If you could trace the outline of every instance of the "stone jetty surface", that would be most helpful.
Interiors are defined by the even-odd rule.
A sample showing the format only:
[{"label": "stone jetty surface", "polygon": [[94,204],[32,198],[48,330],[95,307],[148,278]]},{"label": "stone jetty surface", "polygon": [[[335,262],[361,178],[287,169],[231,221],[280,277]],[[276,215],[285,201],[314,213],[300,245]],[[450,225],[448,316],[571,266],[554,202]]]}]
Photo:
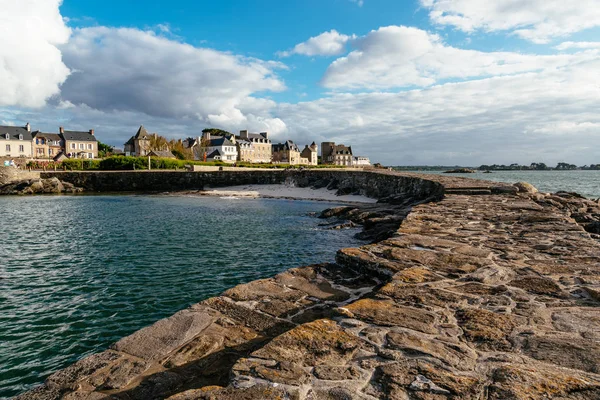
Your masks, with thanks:
[{"label": "stone jetty surface", "polygon": [[578,399],[600,399],[600,231],[595,230],[600,219],[600,204],[569,193],[543,194],[526,185],[490,188],[490,183],[441,177],[436,179],[445,189],[444,197],[401,204],[400,198],[388,195],[384,204],[335,208],[323,213],[334,223],[346,220],[362,224],[373,239],[373,244],[339,250],[335,263],[294,268],[270,278],[239,285],[120,340],[102,353],[92,355],[50,376],[42,386],[22,395],[18,399],[315,399]]}]

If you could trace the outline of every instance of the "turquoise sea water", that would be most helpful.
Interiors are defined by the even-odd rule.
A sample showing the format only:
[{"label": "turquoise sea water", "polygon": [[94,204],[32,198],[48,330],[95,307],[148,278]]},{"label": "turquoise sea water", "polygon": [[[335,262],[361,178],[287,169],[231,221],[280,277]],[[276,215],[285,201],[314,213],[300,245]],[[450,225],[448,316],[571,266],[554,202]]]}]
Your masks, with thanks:
[{"label": "turquoise sea water", "polygon": [[[489,180],[507,183],[515,183],[521,181],[529,182],[543,192],[550,192],[565,191],[576,192],[589,198],[596,199],[600,197],[600,171],[584,170],[576,170],[574,171],[494,171],[488,174],[479,171],[471,174],[445,174],[443,175],[462,176],[470,178]],[[424,173],[443,174],[443,171],[412,171],[415,172]]]},{"label": "turquoise sea water", "polygon": [[271,276],[287,268],[332,260],[338,248],[363,244],[352,237],[357,230],[334,231],[317,227],[322,221],[309,214],[331,207],[332,203],[260,199],[222,199],[210,197],[158,196],[41,196],[37,197],[0,197],[0,236],[0,399],[16,395],[42,382],[49,374],[70,364],[85,355],[103,350],[112,342],[177,311],[240,283]]}]

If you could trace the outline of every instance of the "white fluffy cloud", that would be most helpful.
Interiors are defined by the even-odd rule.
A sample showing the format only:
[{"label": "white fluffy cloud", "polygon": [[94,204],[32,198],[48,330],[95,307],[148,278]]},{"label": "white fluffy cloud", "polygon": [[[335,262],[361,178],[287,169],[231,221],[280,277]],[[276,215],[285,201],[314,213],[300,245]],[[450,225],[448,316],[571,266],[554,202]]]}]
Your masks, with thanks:
[{"label": "white fluffy cloud", "polygon": [[353,41],[356,49],[344,57],[339,58],[330,65],[323,78],[322,83],[325,87],[336,89],[344,88],[349,89],[380,89],[415,86],[429,86],[448,79],[462,79],[513,74],[558,67],[567,65],[575,59],[591,59],[597,57],[597,52],[582,53],[575,55],[550,55],[544,56],[523,54],[508,52],[485,52],[461,49],[446,45],[438,35],[432,34],[417,28],[401,26],[388,26],[373,31]]},{"label": "white fluffy cloud", "polygon": [[600,116],[597,112],[600,107],[599,89],[600,85],[600,60],[596,59],[554,69],[440,85],[429,88],[392,93],[340,93],[316,101],[297,104],[282,104],[276,115],[286,121],[290,134],[307,141],[311,138],[328,139],[353,145],[355,152],[390,165],[427,164],[431,165],[482,164],[542,161],[550,164],[567,160],[581,165],[600,162]]},{"label": "white fluffy cloud", "polygon": [[600,42],[577,42],[567,41],[569,42],[564,42],[554,47],[558,50],[579,49],[600,49]]},{"label": "white fluffy cloud", "polygon": [[196,47],[164,38],[148,31],[124,28],[93,27],[75,30],[70,41],[61,47],[65,63],[74,71],[62,87],[61,100],[78,106],[83,105],[102,111],[129,111],[167,118],[191,119],[222,127],[233,128],[252,124],[275,130],[283,130],[281,121],[268,119],[246,113],[243,107],[257,102],[250,96],[255,92],[284,90],[286,85],[275,75],[275,70],[284,67],[278,63],[243,57],[210,49]]},{"label": "white fluffy cloud", "polygon": [[13,105],[29,107],[42,107],[49,97],[58,93],[61,85],[69,74],[69,70],[62,61],[60,52],[56,46],[67,42],[71,31],[65,25],[59,11],[61,0],[0,0],[0,86],[1,90],[0,105]]},{"label": "white fluffy cloud", "polygon": [[511,31],[522,38],[537,43],[548,43],[552,38],[564,36],[590,28],[600,26],[600,8],[597,0],[579,0],[575,1],[555,0],[428,0],[420,0],[422,6],[428,9],[430,18],[435,24],[452,26],[466,32],[472,32],[479,29],[486,31]]},{"label": "white fluffy cloud", "polygon": [[306,41],[298,44],[291,50],[279,53],[280,56],[285,57],[295,54],[310,56],[330,56],[339,55],[345,52],[347,42],[355,37],[338,33],[336,30],[332,30],[310,38]]}]

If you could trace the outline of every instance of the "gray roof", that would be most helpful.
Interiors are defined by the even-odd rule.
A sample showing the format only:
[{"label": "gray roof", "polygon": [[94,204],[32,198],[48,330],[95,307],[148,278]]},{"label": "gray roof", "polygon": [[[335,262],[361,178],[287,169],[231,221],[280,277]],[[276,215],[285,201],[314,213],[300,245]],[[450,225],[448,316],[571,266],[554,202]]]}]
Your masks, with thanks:
[{"label": "gray roof", "polygon": [[212,135],[208,145],[209,147],[226,146],[234,146],[234,145],[230,140],[225,137],[221,136],[215,136],[214,138]]},{"label": "gray roof", "polygon": [[78,141],[83,141],[96,142],[97,140],[95,136],[93,135],[88,131],[85,132],[81,131],[66,131],[65,129],[64,133],[61,134],[65,140]]},{"label": "gray roof", "polygon": [[37,131],[33,133],[33,138],[39,138],[37,137],[44,138],[54,141],[61,141],[62,139],[60,135],[55,133],[45,133],[43,132]]},{"label": "gray roof", "polygon": [[295,151],[299,152],[300,151],[298,147],[293,141],[289,140],[288,139],[285,143],[275,144],[273,146],[273,151],[282,151],[286,150],[291,151]]},{"label": "gray roof", "polygon": [[22,135],[23,139],[21,140],[26,140],[31,141],[33,138],[32,132],[28,131],[25,127],[5,126],[0,126],[0,140],[6,140],[6,134],[9,133],[9,140],[20,140],[18,135]]},{"label": "gray roof", "polygon": [[342,154],[352,155],[352,151],[351,146],[346,146],[342,144],[335,146],[334,154]]},{"label": "gray roof", "polygon": [[143,125],[141,125],[136,134],[134,137],[136,139],[149,139],[150,135]]},{"label": "gray roof", "polygon": [[163,158],[175,158],[175,157],[171,151],[167,150],[152,150],[149,155]]},{"label": "gray roof", "polygon": [[214,158],[216,156],[221,156],[222,158],[222,156],[221,152],[217,149],[207,156],[207,159],[212,158]]}]

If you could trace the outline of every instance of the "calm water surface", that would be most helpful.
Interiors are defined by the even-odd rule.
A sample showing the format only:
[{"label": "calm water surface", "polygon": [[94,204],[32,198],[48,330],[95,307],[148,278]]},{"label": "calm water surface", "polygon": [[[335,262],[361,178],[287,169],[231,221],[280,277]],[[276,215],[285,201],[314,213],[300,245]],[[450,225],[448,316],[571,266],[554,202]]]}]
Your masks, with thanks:
[{"label": "calm water surface", "polygon": [[363,244],[354,238],[355,230],[334,231],[318,228],[320,220],[308,214],[334,206],[330,203],[260,199],[224,199],[205,197],[146,196],[54,196],[50,197],[0,197],[0,399],[16,395],[40,383],[51,373],[72,363],[84,355],[100,351],[116,340],[192,304],[240,283],[271,276],[287,268],[332,260],[338,248]]},{"label": "calm water surface", "polygon": [[[471,174],[444,174],[444,175],[462,176],[471,178],[489,180],[507,183],[515,183],[521,181],[529,182],[543,192],[550,192],[565,191],[576,192],[589,198],[595,199],[600,197],[600,171],[582,170],[574,171],[494,171],[488,174],[482,172],[478,172]],[[413,171],[415,172],[424,173],[443,174],[442,171]]]}]

